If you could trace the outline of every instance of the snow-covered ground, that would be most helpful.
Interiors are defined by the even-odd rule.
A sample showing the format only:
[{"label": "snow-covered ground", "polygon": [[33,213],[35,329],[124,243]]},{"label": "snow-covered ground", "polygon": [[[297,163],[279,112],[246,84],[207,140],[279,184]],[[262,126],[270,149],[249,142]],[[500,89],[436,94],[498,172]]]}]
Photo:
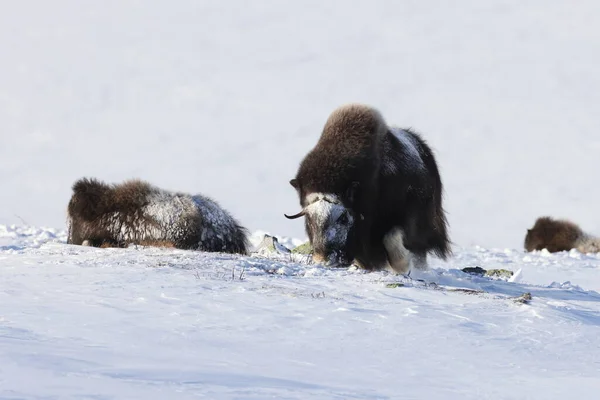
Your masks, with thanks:
[{"label": "snow-covered ground", "polygon": [[[583,255],[575,252],[555,254],[474,248],[456,249],[455,258],[446,264],[432,259],[432,269],[410,279],[385,273],[367,273],[351,269],[332,270],[313,265],[272,259],[151,248],[101,249],[66,245],[64,231],[0,225],[0,398],[11,399],[308,399],[534,399],[595,398],[600,388],[600,255]],[[460,271],[463,266],[520,270],[513,282],[473,276]],[[515,302],[514,298],[528,292],[533,296],[528,305]]]}]

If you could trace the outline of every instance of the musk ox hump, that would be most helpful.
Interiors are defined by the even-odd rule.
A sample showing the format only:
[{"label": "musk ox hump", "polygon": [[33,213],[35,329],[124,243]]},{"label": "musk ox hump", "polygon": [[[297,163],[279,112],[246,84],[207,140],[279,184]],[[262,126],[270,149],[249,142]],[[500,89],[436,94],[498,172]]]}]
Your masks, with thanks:
[{"label": "musk ox hump", "polygon": [[347,104],[333,111],[326,122],[320,137],[316,145],[305,157],[301,163],[295,179],[290,182],[300,193],[301,199],[307,193],[313,192],[332,193],[342,196],[354,182],[359,182],[364,185],[375,180],[381,163],[383,145],[388,132],[388,128],[381,114],[374,108],[359,104]]},{"label": "musk ox hump", "polygon": [[[362,150],[366,147],[371,147],[377,141],[383,139],[387,131],[387,126],[382,116],[379,111],[369,106],[361,104],[352,103],[341,106],[332,112],[325,124],[321,137],[321,141],[330,141],[337,146],[342,147],[349,145],[358,150]],[[349,148],[346,150],[353,150]]]}]

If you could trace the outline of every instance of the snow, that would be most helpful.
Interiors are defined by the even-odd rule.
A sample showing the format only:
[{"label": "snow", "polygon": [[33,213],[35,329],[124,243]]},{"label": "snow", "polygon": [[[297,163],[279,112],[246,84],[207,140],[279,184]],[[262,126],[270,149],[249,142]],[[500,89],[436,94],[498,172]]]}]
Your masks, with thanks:
[{"label": "snow", "polygon": [[[501,399],[586,397],[600,389],[600,366],[598,358],[600,309],[600,256],[573,251],[555,254],[544,252],[525,253],[508,249],[457,248],[454,259],[446,263],[432,258],[430,271],[413,271],[411,279],[383,272],[367,273],[357,269],[332,269],[284,260],[157,248],[98,249],[64,244],[65,233],[61,230],[0,225],[0,398],[114,398],[181,399],[194,398],[245,399],[274,398],[285,399],[488,398]],[[519,283],[464,274],[459,268],[476,266],[522,271]],[[532,302],[523,305],[512,299],[531,292]]]},{"label": "snow", "polygon": [[[109,0],[100,2],[23,0],[4,6],[0,15],[0,181],[0,398],[5,399],[353,399],[539,399],[590,398],[600,390],[600,254],[522,252],[525,232],[541,214],[571,219],[592,235],[600,234],[596,209],[600,114],[600,30],[600,3],[594,0],[517,2],[513,0],[467,1],[287,1],[224,2]],[[249,239],[256,248],[266,232],[276,234],[280,244],[292,248],[306,241],[302,219],[289,221],[282,215],[298,209],[297,193],[288,183],[305,154],[314,146],[331,111],[351,101],[376,106],[389,125],[413,128],[434,148],[442,176],[455,255],[446,262],[430,258],[430,271],[413,271],[410,278],[353,269],[327,269],[290,256],[240,256],[156,248],[102,249],[65,245],[66,208],[74,180],[87,176],[114,183],[137,177],[166,190],[203,194],[215,200],[255,234]],[[511,279],[494,279],[464,274],[462,267],[513,270]],[[515,301],[526,292],[533,296],[530,302]]]}]

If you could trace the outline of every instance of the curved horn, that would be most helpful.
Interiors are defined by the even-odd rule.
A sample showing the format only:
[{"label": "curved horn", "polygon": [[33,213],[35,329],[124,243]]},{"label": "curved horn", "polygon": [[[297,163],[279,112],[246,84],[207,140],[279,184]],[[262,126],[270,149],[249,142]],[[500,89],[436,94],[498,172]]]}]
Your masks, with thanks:
[{"label": "curved horn", "polygon": [[305,215],[305,210],[303,210],[298,213],[294,215],[290,215],[284,214],[285,217],[289,219],[296,219]]}]

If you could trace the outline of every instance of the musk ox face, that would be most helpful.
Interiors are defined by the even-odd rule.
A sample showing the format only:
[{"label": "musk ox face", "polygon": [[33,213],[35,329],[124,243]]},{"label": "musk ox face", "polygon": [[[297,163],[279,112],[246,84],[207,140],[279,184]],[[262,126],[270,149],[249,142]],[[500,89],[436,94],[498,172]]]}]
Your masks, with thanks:
[{"label": "musk ox face", "polygon": [[540,237],[539,233],[528,228],[525,240],[524,246],[527,251],[543,250],[544,246],[544,240]]},{"label": "musk ox face", "polygon": [[346,208],[337,196],[332,194],[310,193],[306,199],[308,204],[305,208],[305,227],[314,251],[313,257],[314,261],[329,266],[349,266],[354,258],[353,250],[354,234],[354,217],[350,209]]},{"label": "musk ox face", "polygon": [[[357,223],[361,216],[357,216],[352,207],[353,199],[353,193],[358,184],[353,184],[352,188],[343,196],[338,194],[314,192],[306,194],[297,188],[300,195],[303,208],[300,213],[290,216],[286,215],[289,220],[305,216],[305,228],[313,249],[313,261],[332,267],[345,267],[350,265],[354,259],[357,242]],[[296,182],[292,179],[291,183],[294,187]]]}]

